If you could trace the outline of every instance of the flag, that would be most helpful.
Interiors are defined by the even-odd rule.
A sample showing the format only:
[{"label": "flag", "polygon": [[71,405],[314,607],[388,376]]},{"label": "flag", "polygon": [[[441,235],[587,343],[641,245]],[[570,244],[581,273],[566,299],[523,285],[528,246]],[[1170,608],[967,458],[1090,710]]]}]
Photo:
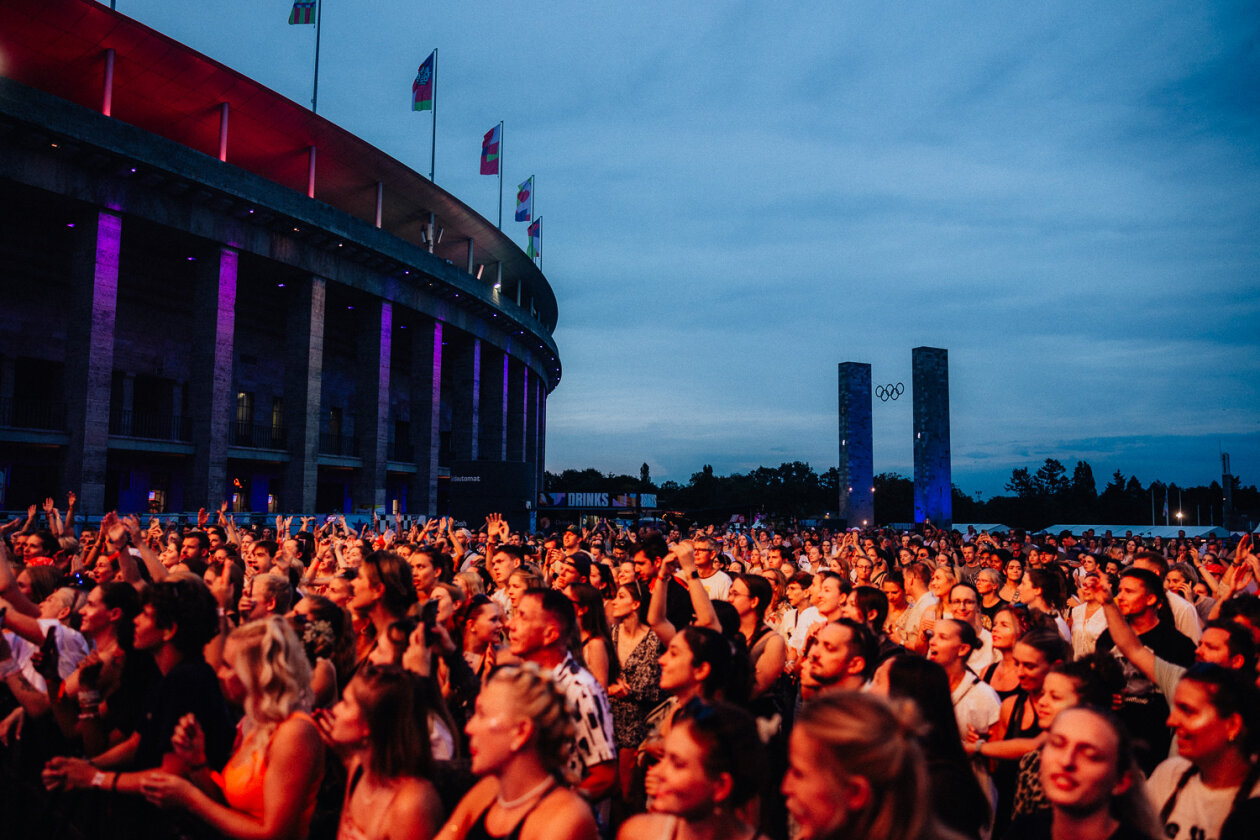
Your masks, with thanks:
[{"label": "flag", "polygon": [[419,66],[417,74],[412,86],[412,111],[433,110],[435,78],[435,51]]},{"label": "flag", "polygon": [[480,174],[499,174],[499,165],[501,130],[501,125],[497,125],[484,135],[481,155]]},{"label": "flag", "polygon": [[517,200],[515,216],[515,220],[519,222],[524,221],[530,221],[532,216],[532,200],[533,176],[518,186]]},{"label": "flag", "polygon": [[539,258],[541,255],[541,227],[542,221],[540,217],[530,225],[528,229],[529,243],[528,241],[527,255],[532,258]]},{"label": "flag", "polygon": [[316,0],[294,0],[293,6],[288,21],[289,25],[302,24],[315,24]]}]

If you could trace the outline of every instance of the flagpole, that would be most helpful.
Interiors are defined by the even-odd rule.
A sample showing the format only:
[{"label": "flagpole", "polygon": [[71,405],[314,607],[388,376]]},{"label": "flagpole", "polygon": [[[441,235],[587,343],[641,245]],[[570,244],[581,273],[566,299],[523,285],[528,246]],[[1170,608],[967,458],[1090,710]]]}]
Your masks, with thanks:
[{"label": "flagpole", "polygon": [[504,121],[500,120],[500,127],[498,157],[499,191],[498,229],[502,230],[503,181],[504,161]]},{"label": "flagpole", "polygon": [[322,16],[322,0],[317,0],[316,7],[316,38],[312,108],[313,113],[317,113],[318,80],[321,26]]},{"label": "flagpole", "polygon": [[437,87],[436,83],[437,73],[438,50],[436,47],[433,51],[434,64],[433,65],[433,89],[432,94],[433,98],[432,117],[431,156],[430,179],[434,184],[436,139],[436,113]]}]

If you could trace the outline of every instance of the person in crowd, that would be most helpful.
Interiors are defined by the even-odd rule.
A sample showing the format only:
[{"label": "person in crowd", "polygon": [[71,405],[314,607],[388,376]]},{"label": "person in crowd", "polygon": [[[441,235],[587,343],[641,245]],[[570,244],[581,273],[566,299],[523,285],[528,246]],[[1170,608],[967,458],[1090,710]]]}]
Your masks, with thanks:
[{"label": "person in crowd", "polygon": [[612,631],[613,643],[620,666],[620,675],[607,689],[613,717],[615,739],[618,752],[618,775],[623,800],[630,800],[636,751],[648,733],[647,719],[651,711],[659,703],[661,666],[659,660],[664,647],[646,621],[650,593],[645,585],[636,578],[619,585],[611,609],[615,625]]},{"label": "person in crowd", "polygon": [[426,707],[418,681],[412,674],[398,667],[369,665],[360,669],[330,713],[321,714],[317,721],[324,740],[346,765],[347,784],[340,815],[338,840],[426,840],[435,836],[443,818],[439,795],[432,781],[432,761]]},{"label": "person in crowd", "polygon": [[573,750],[575,729],[563,695],[538,665],[527,663],[496,668],[476,700],[476,712],[466,726],[473,772],[482,778],[461,800],[438,835],[444,840],[487,840],[512,837],[518,840],[597,840],[598,830],[589,805],[568,786],[569,753]]},{"label": "person in crowd", "polygon": [[368,657],[381,640],[386,638],[390,626],[404,619],[417,600],[411,568],[401,556],[393,552],[377,551],[366,555],[353,582],[353,596],[346,605],[352,613],[357,613],[366,619],[356,646],[356,670]]},{"label": "person in crowd", "polygon": [[519,606],[520,599],[528,590],[545,586],[545,580],[532,565],[527,565],[515,569],[509,574],[504,592],[504,599],[506,603],[505,611],[509,619],[514,616]]},{"label": "person in crowd", "polygon": [[757,793],[765,766],[760,754],[760,740],[755,719],[746,711],[733,705],[721,703],[711,705],[694,699],[682,709],[664,743],[664,759],[652,768],[654,796],[651,813],[634,816],[625,821],[617,834],[618,840],[653,840],[678,837],[709,838],[713,840],[768,840],[740,817],[737,810]]},{"label": "person in crowd", "polygon": [[814,580],[812,573],[796,570],[788,580],[785,590],[785,598],[788,604],[780,621],[780,632],[784,635],[787,647],[787,660],[786,667],[791,671],[795,671],[805,646],[809,629],[817,623],[823,620],[816,607],[810,603],[810,593]]},{"label": "person in crowd", "polygon": [[1134,759],[1132,746],[1125,728],[1112,714],[1095,708],[1075,707],[1057,713],[1042,750],[1040,780],[1051,806],[1050,810],[1022,815],[1004,836],[1010,840],[1154,840],[1162,836],[1148,800],[1142,774]]},{"label": "person in crowd", "polygon": [[89,760],[59,756],[48,761],[41,778],[49,790],[79,790],[102,787],[118,793],[140,794],[145,771],[160,768],[181,774],[200,768],[190,768],[186,755],[173,748],[173,738],[190,713],[197,720],[204,745],[205,763],[216,770],[224,765],[232,746],[231,727],[217,676],[204,659],[203,650],[217,630],[216,604],[202,580],[189,576],[177,577],[145,587],[141,608],[134,618],[133,647],[151,657],[160,673],[140,702],[136,714],[137,727],[130,736]]},{"label": "person in crowd", "polygon": [[1051,808],[1040,782],[1041,750],[1054,719],[1063,710],[1081,704],[1105,709],[1111,706],[1113,697],[1123,688],[1123,675],[1113,658],[1099,654],[1094,654],[1082,659],[1059,663],[1053,666],[1043,681],[1043,687],[1034,704],[1038,724],[1042,729],[1037,748],[1024,754],[1019,760],[1018,777],[1013,803],[1013,815],[1017,817]]},{"label": "person in crowd", "polygon": [[411,575],[418,602],[423,603],[431,597],[436,586],[442,578],[441,573],[443,566],[441,552],[436,546],[426,545],[413,550],[406,559],[411,571]]},{"label": "person in crowd", "polygon": [[1008,603],[1021,602],[1019,588],[1023,580],[1025,569],[1023,561],[1020,557],[1011,557],[1005,561],[1003,568],[1004,580],[998,592],[999,597]]},{"label": "person in crowd", "polygon": [[984,568],[977,573],[974,579],[974,585],[980,597],[979,609],[984,629],[992,630],[993,621],[998,611],[1007,604],[998,594],[1002,581],[1001,573],[991,568]]},{"label": "person in crowd", "polygon": [[1013,655],[1014,647],[1031,627],[1031,617],[1026,607],[1014,604],[1005,607],[995,615],[991,633],[995,655],[999,658],[980,675],[994,689],[1003,700],[1015,694],[1019,688],[1019,676],[1018,667]]},{"label": "person in crowd", "polygon": [[737,576],[729,588],[728,599],[739,616],[739,630],[745,640],[754,674],[754,683],[751,697],[754,701],[769,694],[782,677],[786,660],[786,646],[782,637],[765,622],[765,615],[773,597],[772,587],[764,578],[752,573]]},{"label": "person in crowd", "polygon": [[790,737],[788,770],[782,782],[782,791],[801,840],[840,840],[844,838],[880,838],[884,840],[926,840],[950,836],[939,826],[931,810],[926,765],[915,731],[919,723],[912,704],[900,703],[896,711],[883,699],[862,693],[838,692],[822,695],[802,707]]},{"label": "person in crowd", "polygon": [[1071,631],[1061,613],[1065,605],[1065,598],[1063,577],[1055,567],[1030,567],[1024,573],[1018,589],[1019,601],[1029,607],[1034,613],[1045,616],[1052,621],[1065,642],[1071,640]]},{"label": "person in crowd", "polygon": [[1074,658],[1082,658],[1093,653],[1098,639],[1107,628],[1107,619],[1103,613],[1101,604],[1091,601],[1087,594],[1092,589],[1103,585],[1102,573],[1095,569],[1077,577],[1078,589],[1078,603],[1070,609],[1070,631]]},{"label": "person in crowd", "polygon": [[305,649],[312,668],[312,709],[326,708],[335,703],[341,689],[341,675],[352,672],[354,664],[354,652],[349,619],[344,610],[324,596],[308,594],[295,605],[288,617]]},{"label": "person in crowd", "polygon": [[599,801],[613,791],[617,780],[615,739],[611,712],[606,692],[592,674],[576,662],[569,648],[569,642],[576,632],[576,615],[572,604],[566,596],[555,590],[540,587],[528,590],[522,595],[509,625],[509,641],[512,655],[552,670],[553,676],[572,708],[575,727],[575,748],[570,757],[570,776],[580,779],[579,789],[593,801]]},{"label": "person in crowd", "polygon": [[876,670],[878,651],[876,640],[868,627],[850,618],[841,618],[822,627],[813,638],[805,664],[801,670],[800,689],[802,698],[807,700],[820,693],[833,690],[857,690],[864,687]]},{"label": "person in crowd", "polygon": [[1070,649],[1056,630],[1048,626],[1028,632],[1016,645],[1012,654],[1017,666],[1019,685],[1015,694],[1003,700],[998,723],[991,729],[987,740],[969,730],[963,733],[970,747],[979,756],[996,759],[992,774],[998,793],[995,817],[995,834],[1002,835],[1009,824],[1018,774],[1018,760],[1026,752],[1036,747],[1041,728],[1038,724],[1034,703],[1042,690],[1045,677],[1053,666],[1070,658]]},{"label": "person in crowd", "polygon": [[456,623],[462,630],[462,646],[465,659],[480,681],[484,682],[497,663],[503,651],[502,646],[504,623],[503,612],[498,603],[486,595],[479,594],[471,597],[460,614]]},{"label": "person in crowd", "polygon": [[1249,675],[1212,663],[1199,663],[1188,670],[1177,685],[1167,723],[1175,731],[1177,755],[1162,762],[1149,777],[1148,792],[1167,836],[1176,840],[1228,840],[1253,836],[1260,812],[1260,691]]},{"label": "person in crowd", "polygon": [[[1156,574],[1142,568],[1129,567],[1123,571],[1114,597],[1115,605],[1144,647],[1166,662],[1185,667],[1193,665],[1195,645],[1176,630],[1171,621],[1161,618],[1161,609],[1165,609],[1162,583]],[[1126,680],[1123,704],[1118,712],[1135,740],[1140,763],[1146,773],[1167,755],[1171,736],[1165,725],[1169,710],[1166,696],[1116,646],[1110,632],[1106,630],[1099,638],[1095,649],[1117,656],[1125,670]]]},{"label": "person in crowd", "polygon": [[975,632],[978,646],[972,650],[967,661],[967,665],[974,673],[981,674],[996,660],[992,642],[991,632],[983,627],[982,618],[979,608],[980,595],[973,585],[959,582],[950,589],[946,603],[948,609],[954,619],[970,624]]},{"label": "person in crowd", "polygon": [[180,776],[165,770],[152,770],[140,775],[139,790],[149,801],[161,807],[184,809],[226,837],[241,838],[306,837],[323,771],[323,745],[310,714],[310,666],[300,641],[285,618],[273,616],[243,625],[232,633],[226,642],[220,676],[228,700],[240,703],[244,709],[233,752],[219,775],[212,775],[207,762],[205,734],[195,713],[181,717],[171,742],[186,771]]},{"label": "person in crowd", "polygon": [[566,590],[574,605],[577,615],[582,658],[586,667],[606,689],[619,675],[620,662],[617,658],[602,598],[598,590],[589,584],[573,582]]},{"label": "person in crowd", "polygon": [[960,733],[974,732],[981,739],[986,738],[999,719],[1002,703],[996,692],[979,678],[967,663],[970,656],[979,643],[974,627],[968,622],[957,619],[943,619],[937,623],[935,631],[929,644],[928,659],[940,665],[947,675],[951,696]]},{"label": "person in crowd", "polygon": [[120,743],[136,731],[139,723],[136,717],[142,699],[160,676],[151,656],[133,649],[134,620],[141,607],[140,594],[128,583],[112,581],[93,588],[80,612],[80,629],[92,645],[92,651],[66,680],[58,707],[58,720],[65,735],[77,734],[82,739],[84,754],[91,758]]},{"label": "person in crowd", "polygon": [[879,666],[871,683],[871,693],[895,701],[913,701],[926,727],[919,735],[927,764],[929,786],[933,811],[942,824],[965,837],[978,838],[988,829],[992,808],[988,791],[982,785],[971,760],[963,750],[947,674],[938,664],[916,656],[902,653],[887,660]]}]

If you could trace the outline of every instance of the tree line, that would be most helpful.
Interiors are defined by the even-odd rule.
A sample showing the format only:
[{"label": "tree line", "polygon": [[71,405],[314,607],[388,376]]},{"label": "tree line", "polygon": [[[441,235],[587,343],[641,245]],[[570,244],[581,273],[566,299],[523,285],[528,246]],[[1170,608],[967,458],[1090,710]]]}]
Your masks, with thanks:
[{"label": "tree line", "polygon": [[[1047,457],[1040,466],[1014,468],[1002,494],[984,500],[953,487],[953,517],[955,522],[986,522],[1036,530],[1058,523],[1141,525],[1165,522],[1164,505],[1167,498],[1169,524],[1178,525],[1177,511],[1183,524],[1222,524],[1224,490],[1217,480],[1205,486],[1182,487],[1156,479],[1146,484],[1117,470],[1099,492],[1090,463],[1078,460],[1070,471],[1061,461]],[[645,462],[637,475],[602,473],[592,468],[545,474],[546,491],[627,493],[656,493],[659,507],[682,512],[699,522],[724,521],[737,513],[751,520],[760,514],[772,519],[799,519],[835,516],[838,506],[839,471],[833,467],[819,474],[808,463],[797,461],[718,476],[711,465],[705,465],[684,484],[676,481],[654,482]],[[913,479],[888,471],[874,476],[876,525],[913,521]],[[1242,486],[1234,479],[1233,506],[1243,523],[1260,519],[1260,493],[1254,485]]]}]

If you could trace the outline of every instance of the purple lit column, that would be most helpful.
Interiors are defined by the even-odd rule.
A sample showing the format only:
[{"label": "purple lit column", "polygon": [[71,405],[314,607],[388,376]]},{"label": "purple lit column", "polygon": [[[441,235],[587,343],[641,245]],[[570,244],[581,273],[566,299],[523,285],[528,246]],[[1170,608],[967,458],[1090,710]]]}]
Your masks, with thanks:
[{"label": "purple lit column", "polygon": [[79,509],[88,514],[99,513],[104,509],[106,471],[122,222],[120,216],[104,211],[95,211],[77,229],[72,258],[71,296],[68,302],[68,322],[65,373],[66,428],[70,442],[65,453],[61,486],[65,490],[75,490],[79,499]]},{"label": "purple lit column", "polygon": [[408,513],[430,517],[437,516],[437,486],[439,471],[440,428],[443,346],[443,323],[434,321],[430,331],[417,329],[413,344],[413,356],[411,362],[411,419],[410,426],[417,470],[413,477],[408,502]]},{"label": "purple lit column", "polygon": [[386,484],[392,328],[392,304],[381,301],[360,308],[362,323],[358,346],[359,390],[355,401],[358,408],[356,429],[362,466],[357,475],[354,503],[358,507],[367,506],[383,509],[386,501]]},{"label": "purple lit column", "polygon": [[527,368],[527,383],[524,396],[526,407],[524,435],[525,439],[524,460],[535,468],[531,472],[533,480],[531,504],[536,508],[538,495],[542,488],[538,483],[538,454],[539,432],[538,421],[539,395],[542,380]]},{"label": "purple lit column", "polygon": [[285,379],[284,392],[285,418],[285,433],[290,459],[286,467],[282,507],[289,512],[315,512],[318,475],[318,453],[325,321],[326,281],[318,277],[312,277],[290,285],[287,301]]},{"label": "purple lit column", "polygon": [[235,308],[237,293],[239,254],[230,248],[220,247],[217,251],[218,258],[198,261],[196,284],[194,292],[193,337],[188,395],[194,452],[186,506],[191,510],[203,506],[210,510],[216,509],[227,494],[227,454],[230,426],[233,416],[233,363]]}]

